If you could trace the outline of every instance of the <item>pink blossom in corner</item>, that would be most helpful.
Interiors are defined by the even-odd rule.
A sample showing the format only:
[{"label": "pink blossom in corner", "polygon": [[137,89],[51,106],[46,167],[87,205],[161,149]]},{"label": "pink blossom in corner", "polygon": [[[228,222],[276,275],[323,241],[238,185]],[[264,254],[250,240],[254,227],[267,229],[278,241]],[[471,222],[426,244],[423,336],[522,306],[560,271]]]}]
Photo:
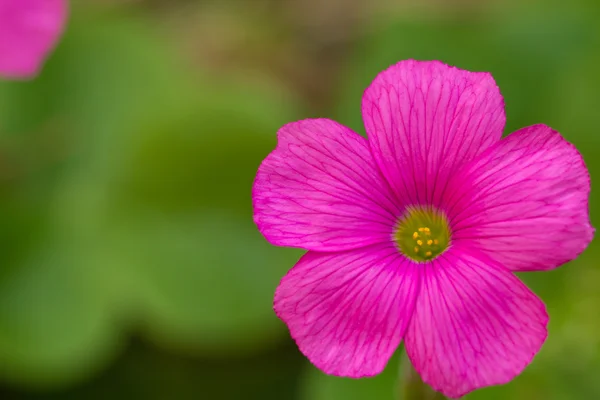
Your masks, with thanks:
[{"label": "pink blossom in corner", "polygon": [[67,16],[67,5],[66,0],[0,0],[0,77],[18,79],[29,78],[38,74],[43,63],[56,44],[63,30]]},{"label": "pink blossom in corner", "polygon": [[298,247],[309,250],[276,288],[274,310],[286,324],[300,349],[315,366],[329,374],[357,378],[380,373],[402,339],[411,362],[426,383],[452,399],[481,387],[508,383],[532,361],[546,339],[548,317],[543,302],[513,274],[517,271],[549,270],[573,259],[591,242],[594,232],[589,220],[588,201],[591,180],[580,153],[551,128],[543,125],[530,126],[501,139],[505,119],[503,99],[491,75],[460,70],[438,62],[408,61],[402,61],[379,74],[364,94],[361,108],[369,140],[328,119],[305,120],[288,124],[279,131],[277,148],[261,163],[253,188],[254,219],[261,233],[274,245]]}]

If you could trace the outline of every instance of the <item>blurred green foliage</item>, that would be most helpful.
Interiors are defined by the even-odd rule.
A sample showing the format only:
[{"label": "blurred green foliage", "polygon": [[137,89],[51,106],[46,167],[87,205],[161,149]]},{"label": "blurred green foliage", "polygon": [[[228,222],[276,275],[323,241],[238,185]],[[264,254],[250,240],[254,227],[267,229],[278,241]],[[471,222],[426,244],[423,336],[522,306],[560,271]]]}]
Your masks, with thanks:
[{"label": "blurred green foliage", "polygon": [[[334,118],[364,134],[360,112],[361,94],[378,72],[403,58],[436,59],[467,69],[492,72],[506,98],[507,132],[539,122],[550,124],[581,150],[593,176],[600,174],[600,74],[600,6],[597,2],[497,4],[471,9],[463,4],[439,5],[441,12],[418,8],[407,12],[376,7],[359,23],[363,33],[339,44],[335,87],[327,75],[319,76],[321,44],[302,37],[301,23],[288,25],[282,40],[272,39],[273,53],[286,55],[298,61],[283,63],[283,78],[270,59],[251,67],[234,58],[215,68],[203,44],[215,38],[184,36],[207,57],[195,66],[170,35],[166,20],[205,2],[172,2],[165,13],[155,2],[133,6],[75,6],[67,34],[39,78],[30,82],[1,82],[0,90],[0,375],[13,398],[162,398],[346,400],[396,398],[398,355],[381,376],[360,381],[325,376],[302,359],[272,310],[272,295],[279,280],[302,253],[268,245],[252,224],[251,187],[258,164],[275,147],[277,128],[289,121],[316,116],[303,111],[313,104],[330,104],[314,111],[320,116]],[[600,248],[594,244],[577,260],[555,271],[521,276],[546,302],[552,319],[548,342],[524,374],[506,386],[477,391],[468,399],[600,399],[600,326],[597,258]],[[306,74],[336,100],[328,102],[302,88]],[[225,8],[243,20],[249,3],[230,1]],[[260,16],[262,22],[272,19],[273,33],[286,27],[275,10]],[[600,205],[594,192],[591,201],[592,220]],[[241,39],[240,53],[256,58]],[[143,345],[131,344],[131,336],[141,337]],[[262,38],[270,29],[255,26]]]},{"label": "blurred green foliage", "polygon": [[0,88],[2,135],[9,171],[17,170],[3,182],[4,272],[0,286],[0,370],[9,380],[35,385],[53,385],[77,380],[107,362],[131,326],[157,342],[184,352],[238,353],[268,345],[285,332],[272,313],[272,292],[280,278],[299,256],[297,252],[270,248],[252,224],[250,194],[253,177],[260,161],[276,144],[274,133],[283,123],[296,118],[293,99],[266,84],[210,80],[175,65],[176,57],[143,20],[102,13],[74,17],[67,34],[41,76],[32,82],[4,82]]}]

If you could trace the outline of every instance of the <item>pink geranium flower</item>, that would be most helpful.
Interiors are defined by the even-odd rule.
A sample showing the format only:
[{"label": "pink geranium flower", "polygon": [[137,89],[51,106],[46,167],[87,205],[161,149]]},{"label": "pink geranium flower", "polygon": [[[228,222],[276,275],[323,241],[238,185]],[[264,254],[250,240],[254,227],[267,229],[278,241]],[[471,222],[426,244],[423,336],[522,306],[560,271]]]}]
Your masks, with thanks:
[{"label": "pink geranium flower", "polygon": [[548,317],[543,302],[513,274],[517,271],[549,270],[573,259],[591,242],[594,230],[589,221],[588,206],[590,178],[580,153],[554,130],[541,124],[525,128],[501,139],[505,121],[503,100],[491,74],[463,71],[438,62],[419,62],[411,60],[396,64],[380,74],[362,96],[362,113],[369,140],[328,119],[304,120],[286,125],[278,132],[278,146],[261,164],[253,188],[254,220],[264,236],[275,245],[298,247],[309,250],[283,279],[275,294],[274,310],[288,326],[292,337],[310,362],[328,374],[352,377],[371,376],[380,373],[403,338],[410,361],[428,385],[454,399],[480,387],[506,383],[520,373],[532,360],[546,339]]},{"label": "pink geranium flower", "polygon": [[67,15],[67,5],[66,0],[0,0],[0,76],[11,78],[28,78],[36,75],[39,71],[48,54],[52,50],[63,30]]}]

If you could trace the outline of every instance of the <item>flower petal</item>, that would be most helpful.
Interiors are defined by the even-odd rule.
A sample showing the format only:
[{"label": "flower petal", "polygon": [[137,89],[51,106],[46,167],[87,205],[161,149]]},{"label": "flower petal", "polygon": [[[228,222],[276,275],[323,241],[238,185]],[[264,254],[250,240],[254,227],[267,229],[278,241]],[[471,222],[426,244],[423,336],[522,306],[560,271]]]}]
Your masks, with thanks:
[{"label": "flower petal", "polygon": [[573,259],[586,248],[592,239],[594,232],[589,220],[588,202],[590,190],[589,174],[581,156],[574,146],[563,139],[560,134],[543,125],[535,125],[515,132],[499,142],[459,172],[448,189],[448,214],[451,220],[454,241],[468,241],[469,245],[483,250],[511,270],[547,270],[558,266]]},{"label": "flower petal", "polygon": [[485,255],[453,247],[431,263],[423,264],[421,288],[413,316],[405,338],[406,351],[414,366],[425,382],[448,397],[458,398],[475,389],[487,386],[507,383],[522,371],[532,360],[546,339],[548,318],[544,305],[516,276]]},{"label": "flower petal", "polygon": [[419,283],[419,266],[403,257],[392,244],[379,244],[368,247],[340,253],[325,253],[308,252],[283,279],[276,292],[274,306],[276,313],[287,325],[300,350],[316,366],[328,374],[353,377],[371,376],[381,372],[399,344],[412,314]]},{"label": "flower petal", "polygon": [[380,168],[397,195],[407,204],[430,204],[437,205],[449,178],[458,167],[472,159],[501,138],[505,120],[503,99],[491,75],[487,73],[475,73],[454,68],[437,61],[425,62],[407,60],[394,65],[378,75],[363,96],[362,113],[372,152]]},{"label": "flower petal", "polygon": [[62,32],[67,16],[67,4],[65,0],[2,0],[0,4],[0,75],[11,78],[26,78],[36,75],[44,60],[55,45]]},{"label": "flower petal", "polygon": [[284,126],[278,133],[278,146],[263,162],[258,171],[253,190],[254,219],[261,233],[274,245],[298,247],[318,251],[335,251],[346,250],[380,242],[388,242],[392,236],[394,225],[400,213],[384,180],[380,175],[370,153],[365,139],[347,128],[331,120],[317,119],[296,122]]}]

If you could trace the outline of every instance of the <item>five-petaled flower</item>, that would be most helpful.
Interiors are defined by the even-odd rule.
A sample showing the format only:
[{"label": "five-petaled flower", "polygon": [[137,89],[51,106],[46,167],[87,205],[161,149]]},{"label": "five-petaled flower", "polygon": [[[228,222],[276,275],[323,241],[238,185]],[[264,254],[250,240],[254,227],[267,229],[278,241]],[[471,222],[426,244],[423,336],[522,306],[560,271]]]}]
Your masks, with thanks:
[{"label": "five-petaled flower", "polygon": [[546,339],[548,317],[544,304],[513,273],[517,271],[549,270],[573,259],[591,242],[594,230],[589,221],[588,205],[590,178],[580,153],[557,132],[544,125],[529,126],[501,139],[505,121],[503,98],[490,74],[468,72],[437,62],[408,61],[400,62],[378,75],[363,95],[362,112],[368,140],[336,122],[325,119],[305,120],[288,124],[279,131],[277,148],[265,159],[258,171],[253,189],[254,220],[262,234],[274,245],[298,247],[309,250],[276,288],[274,311],[287,325],[300,350],[316,366],[328,374],[352,377],[371,376],[380,373],[403,338],[408,356],[424,381],[448,397],[459,397],[479,387],[506,383],[520,373],[532,360]]},{"label": "five-petaled flower", "polygon": [[54,47],[63,30],[67,15],[67,0],[0,0],[0,76],[15,79],[29,78],[37,75],[42,65],[49,53]]}]

